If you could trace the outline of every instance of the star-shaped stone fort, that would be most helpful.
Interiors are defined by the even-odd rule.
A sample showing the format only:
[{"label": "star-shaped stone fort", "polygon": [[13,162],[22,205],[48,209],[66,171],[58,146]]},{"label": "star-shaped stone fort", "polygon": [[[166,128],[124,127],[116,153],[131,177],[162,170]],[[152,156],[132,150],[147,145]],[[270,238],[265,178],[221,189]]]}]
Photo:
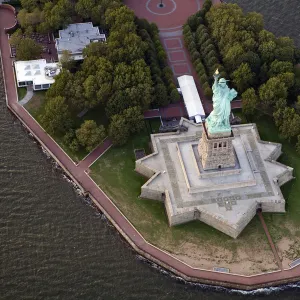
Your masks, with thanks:
[{"label": "star-shaped stone fort", "polygon": [[[280,186],[292,179],[293,169],[275,161],[281,156],[281,144],[266,142],[261,140],[255,124],[238,125],[232,126],[226,124],[227,128],[217,131],[217,126],[213,128],[212,112],[207,123],[197,124],[182,117],[180,124],[189,130],[183,132],[154,134],[151,137],[153,153],[136,161],[136,171],[150,179],[141,187],[141,197],[164,202],[170,226],[188,222],[194,220],[199,220],[219,230],[235,239],[256,214],[257,208],[265,212],[285,212],[285,201],[280,189]],[[216,99],[214,99],[214,111],[218,112],[215,108]]]}]

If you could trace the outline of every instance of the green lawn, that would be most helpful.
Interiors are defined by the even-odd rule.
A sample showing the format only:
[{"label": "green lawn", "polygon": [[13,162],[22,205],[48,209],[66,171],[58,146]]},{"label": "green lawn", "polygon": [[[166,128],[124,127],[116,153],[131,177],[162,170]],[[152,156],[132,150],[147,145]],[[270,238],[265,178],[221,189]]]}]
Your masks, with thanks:
[{"label": "green lawn", "polygon": [[25,87],[18,87],[17,90],[18,97],[18,101],[22,100],[25,96],[27,92],[27,88]]},{"label": "green lawn", "polygon": [[[269,252],[269,246],[265,238],[263,230],[257,217],[253,219],[243,232],[238,239],[235,240],[207,225],[201,222],[197,221],[169,228],[164,208],[164,204],[158,201],[148,200],[139,198],[141,187],[147,179],[139,175],[134,171],[135,165],[134,149],[143,148],[149,153],[149,136],[146,130],[131,139],[125,146],[112,148],[93,164],[91,168],[91,176],[95,181],[109,196],[114,201],[118,207],[142,234],[148,241],[169,251],[174,252],[187,243],[191,243],[200,247],[206,246],[207,249],[221,246],[235,253],[242,248],[245,250],[245,245],[253,245],[253,249],[252,254],[263,249]],[[158,120],[155,120],[156,125],[159,126]],[[232,260],[237,259],[232,256]]]},{"label": "green lawn", "polygon": [[287,203],[286,208],[287,212],[284,214],[265,214],[265,219],[274,240],[278,241],[281,237],[286,236],[300,235],[300,228],[298,229],[300,225],[300,155],[295,151],[295,146],[280,137],[276,128],[270,117],[265,116],[257,121],[261,139],[274,142],[278,142],[282,144],[282,150],[283,154],[278,161],[294,168],[294,175],[295,179],[282,186],[282,191]]},{"label": "green lawn", "polygon": [[[296,151],[294,145],[280,137],[277,129],[270,116],[260,115],[261,113],[257,112],[258,116],[254,117],[249,121],[256,123],[262,140],[281,143],[282,145],[282,154],[278,161],[295,169],[293,174],[295,178],[281,187],[282,192],[286,202],[286,213],[281,214],[277,213],[267,213],[263,215],[271,235],[275,243],[277,243],[283,238],[287,238],[293,242],[290,249],[286,252],[286,256],[290,258],[300,257],[300,156]],[[234,111],[234,114],[241,116],[245,120],[240,111]]]},{"label": "green lawn", "polygon": [[[230,250],[232,254],[242,251],[253,254],[255,257],[249,260],[254,263],[259,263],[262,251],[269,251],[269,246],[267,242],[261,224],[256,216],[236,240],[203,223],[196,221],[170,228],[168,225],[163,203],[139,198],[141,186],[147,179],[137,174],[134,170],[135,165],[134,148],[145,148],[149,154],[149,129],[131,139],[125,146],[111,149],[93,164],[91,175],[97,184],[103,189],[147,240],[154,244],[174,253],[184,245],[192,243],[200,248],[204,246],[209,249],[215,249],[220,246]],[[276,243],[283,237],[293,238],[296,236],[300,238],[300,187],[300,157],[296,152],[294,146],[279,137],[278,132],[271,118],[265,116],[261,116],[253,120],[257,125],[262,139],[264,140],[283,143],[283,153],[279,161],[294,168],[294,175],[296,179],[283,186],[282,190],[287,203],[287,214],[263,214],[273,239]],[[300,248],[297,241],[289,251],[294,253],[287,253],[288,258],[300,254]],[[160,124],[159,119],[152,121],[155,132]],[[239,110],[234,113],[240,115]],[[265,271],[262,266],[260,271]]]}]

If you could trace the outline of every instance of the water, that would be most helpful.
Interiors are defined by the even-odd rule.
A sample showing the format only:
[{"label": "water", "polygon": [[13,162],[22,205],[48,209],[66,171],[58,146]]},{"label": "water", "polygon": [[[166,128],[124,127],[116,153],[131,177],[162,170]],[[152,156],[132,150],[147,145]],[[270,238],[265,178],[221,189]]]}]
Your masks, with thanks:
[{"label": "water", "polygon": [[300,0],[225,0],[226,2],[235,3],[242,7],[245,12],[249,12],[254,11],[261,13],[264,17],[264,23],[266,29],[272,32],[277,36],[288,36],[294,39],[296,47],[300,47],[299,25],[300,23]]},{"label": "water", "polygon": [[300,285],[291,285],[278,288],[263,289],[250,293],[246,293],[201,285],[191,285],[171,276],[161,269],[146,262],[134,253],[116,231],[90,203],[78,195],[71,184],[28,134],[21,125],[6,108],[4,101],[3,86],[0,81],[0,151],[1,155],[0,164],[0,299],[139,299],[187,299],[220,300],[226,298],[235,300],[244,299],[273,299],[277,297],[290,300],[300,298]]}]

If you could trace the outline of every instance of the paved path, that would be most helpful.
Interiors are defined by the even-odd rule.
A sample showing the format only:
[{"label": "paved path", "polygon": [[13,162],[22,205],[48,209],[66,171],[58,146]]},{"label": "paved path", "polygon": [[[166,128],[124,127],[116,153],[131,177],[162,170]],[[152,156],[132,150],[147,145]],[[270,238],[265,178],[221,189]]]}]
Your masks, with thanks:
[{"label": "paved path", "polygon": [[107,137],[102,144],[97,147],[82,160],[79,162],[77,166],[82,169],[87,170],[89,170],[89,166],[90,166],[101,156],[108,150],[112,147],[112,142]]},{"label": "paved path", "polygon": [[2,64],[4,76],[7,99],[7,105],[11,111],[15,114],[28,129],[52,155],[62,167],[90,196],[98,207],[104,212],[106,216],[114,225],[135,250],[153,261],[163,265],[164,267],[188,280],[212,284],[219,284],[239,288],[257,288],[269,283],[276,284],[283,283],[286,281],[296,281],[300,279],[300,266],[287,270],[252,276],[243,276],[232,274],[228,274],[194,268],[189,266],[168,253],[163,251],[148,243],[97,185],[93,181],[85,171],[85,167],[75,164],[67,155],[43,129],[39,125],[17,101],[17,92],[15,86],[15,82],[8,42],[4,29],[13,25],[15,21],[14,15],[10,10],[2,8],[0,4],[0,47],[2,54]]},{"label": "paved path", "polygon": [[32,87],[27,87],[27,91],[25,96],[24,97],[20,102],[19,100],[19,104],[23,106],[30,101],[33,96],[34,92],[33,94],[33,91]]}]

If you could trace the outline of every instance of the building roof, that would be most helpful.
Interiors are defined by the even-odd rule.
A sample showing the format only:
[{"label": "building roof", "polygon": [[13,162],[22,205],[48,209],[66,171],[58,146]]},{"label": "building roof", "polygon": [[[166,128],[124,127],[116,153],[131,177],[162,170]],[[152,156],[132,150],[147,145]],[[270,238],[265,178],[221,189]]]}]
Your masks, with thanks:
[{"label": "building roof", "polygon": [[202,103],[200,98],[194,81],[193,76],[185,75],[184,75],[177,78],[178,80],[179,85],[184,101],[189,117],[193,117],[200,116],[200,117],[197,117],[198,121],[203,117],[205,117],[205,113],[203,108]]},{"label": "building roof", "polygon": [[16,77],[18,82],[33,81],[33,85],[47,84],[51,84],[55,81],[53,77],[60,73],[60,68],[57,63],[47,63],[45,59],[39,59],[41,60],[21,61],[14,61]]},{"label": "building roof", "polygon": [[69,24],[67,28],[59,31],[59,38],[56,39],[56,47],[58,52],[65,50],[69,51],[73,54],[78,53],[82,53],[83,49],[89,44],[94,41],[106,40],[105,34],[100,34],[98,27],[93,27],[93,25],[90,21],[86,23],[81,23]]}]

